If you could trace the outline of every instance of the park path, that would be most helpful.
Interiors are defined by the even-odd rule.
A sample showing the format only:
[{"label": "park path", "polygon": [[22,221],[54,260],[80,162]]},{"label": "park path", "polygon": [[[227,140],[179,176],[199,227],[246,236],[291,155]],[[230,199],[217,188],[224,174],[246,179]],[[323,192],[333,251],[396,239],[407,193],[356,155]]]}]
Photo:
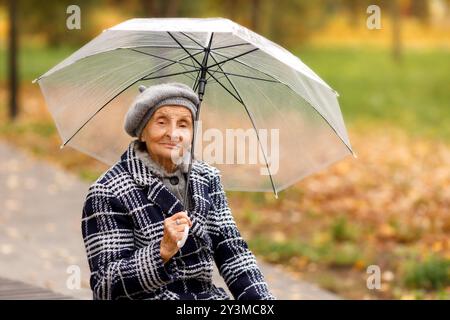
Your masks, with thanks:
[{"label": "park path", "polygon": [[[54,165],[35,158],[3,141],[0,145],[0,201],[1,205],[0,216],[0,277],[23,282],[48,289],[61,294],[81,299],[91,299],[91,292],[89,288],[89,272],[80,228],[81,210],[89,185],[71,174]],[[279,299],[340,299],[335,295],[323,290],[312,284],[299,280],[279,267],[265,263],[260,259],[256,259],[274,295]],[[71,266],[79,267],[81,278],[81,289],[70,289],[67,285],[69,274],[73,270]],[[214,284],[227,288],[215,269]]]}]

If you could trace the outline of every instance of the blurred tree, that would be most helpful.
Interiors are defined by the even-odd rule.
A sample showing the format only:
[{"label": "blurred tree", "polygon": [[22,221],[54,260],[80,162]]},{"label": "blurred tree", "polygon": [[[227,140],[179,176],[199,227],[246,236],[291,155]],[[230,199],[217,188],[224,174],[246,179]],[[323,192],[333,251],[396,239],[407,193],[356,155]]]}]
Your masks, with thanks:
[{"label": "blurred tree", "polygon": [[411,14],[414,16],[419,18],[423,23],[427,24],[429,23],[430,13],[430,1],[426,0],[411,0],[410,9],[411,7]]},{"label": "blurred tree", "polygon": [[[126,2],[130,13],[135,17],[194,17],[205,16],[205,12],[208,12],[208,9],[210,1],[206,0],[194,0],[190,1],[180,0],[131,0]],[[116,3],[116,7],[122,8],[122,2],[118,0],[108,0],[111,2]]]},{"label": "blurred tree", "polygon": [[260,26],[260,19],[261,11],[260,13],[261,0],[252,0],[251,3],[251,22],[250,27],[253,31],[258,32],[259,32]]},{"label": "blurred tree", "polygon": [[428,6],[428,0],[405,0],[401,1],[397,0],[340,0],[339,5],[341,9],[348,12],[350,24],[356,27],[359,23],[359,18],[365,15],[367,7],[372,4],[377,5],[381,8],[382,18],[383,19],[385,13],[389,13],[392,27],[392,55],[394,60],[398,62],[401,61],[402,53],[401,21],[404,13],[403,9],[407,6],[414,6],[413,3],[418,2],[424,3],[420,5],[416,3],[416,10],[423,6]]},{"label": "blurred tree", "polygon": [[144,8],[145,12],[149,15],[155,17],[175,17],[179,16],[180,0],[140,0],[141,7]]},{"label": "blurred tree", "polygon": [[269,33],[270,37],[284,46],[294,46],[306,40],[311,33],[314,30],[323,23],[324,15],[326,11],[326,1],[321,0],[317,1],[293,0],[278,1],[280,2],[271,1],[270,19],[271,24]]},{"label": "blurred tree", "polygon": [[228,14],[228,18],[234,21],[235,20],[237,19],[237,10],[239,9],[238,6],[239,1],[237,0],[231,0],[223,2],[226,3],[224,12],[227,12]]},{"label": "blurred tree", "polygon": [[364,3],[367,1],[353,0],[342,0],[342,5],[348,13],[348,17],[349,25],[356,27],[358,23],[359,18],[361,17],[361,13],[365,12],[365,8],[367,8],[366,4]]},{"label": "blurred tree", "polygon": [[[207,6],[203,6],[200,11],[205,15],[210,16],[221,16],[232,20],[284,46],[297,45],[306,40],[311,31],[324,23],[324,15],[327,11],[327,7],[328,0],[309,1],[305,0],[285,0],[281,1],[265,0],[230,0],[226,1],[216,0],[210,0]],[[191,3],[201,3],[205,0],[191,1]]]},{"label": "blurred tree", "polygon": [[22,2],[18,18],[20,22],[21,32],[31,34],[40,34],[44,36],[48,45],[52,46],[67,45],[78,45],[86,42],[92,37],[94,32],[91,28],[90,22],[89,11],[94,5],[98,5],[104,2],[100,0],[78,0],[76,4],[81,8],[81,30],[68,30],[66,24],[66,20],[69,16],[66,11],[68,6],[74,4],[74,0],[52,0],[44,2],[37,0],[28,0]]},{"label": "blurred tree", "polygon": [[9,107],[9,116],[11,120],[14,120],[18,114],[17,99],[18,68],[17,66],[18,48],[17,44],[18,40],[17,25],[17,14],[18,10],[19,2],[18,0],[8,0],[9,17],[8,54],[8,62],[9,66],[8,70],[9,74],[9,92],[10,96]]},{"label": "blurred tree", "polygon": [[400,8],[398,0],[392,0],[390,4],[392,24],[392,51],[393,57],[395,61],[399,62],[401,61],[402,53],[401,29],[401,19]]},{"label": "blurred tree", "polygon": [[98,34],[98,22],[94,15],[97,8],[105,7],[120,11],[120,15],[124,17],[201,17],[220,16],[228,18],[266,36],[274,41],[284,45],[292,45],[300,43],[307,39],[308,35],[319,26],[323,24],[331,6],[329,0],[308,1],[304,0],[285,0],[277,2],[270,0],[193,0],[189,1],[181,0],[129,0],[125,2],[117,0],[79,0],[75,3],[81,8],[81,30],[67,30],[65,22],[68,16],[66,12],[67,6],[73,4],[73,0],[48,0],[43,7],[41,0],[27,0],[22,7],[19,14],[21,32],[29,34],[41,34],[47,43],[52,46],[72,44],[76,46],[85,43]]}]

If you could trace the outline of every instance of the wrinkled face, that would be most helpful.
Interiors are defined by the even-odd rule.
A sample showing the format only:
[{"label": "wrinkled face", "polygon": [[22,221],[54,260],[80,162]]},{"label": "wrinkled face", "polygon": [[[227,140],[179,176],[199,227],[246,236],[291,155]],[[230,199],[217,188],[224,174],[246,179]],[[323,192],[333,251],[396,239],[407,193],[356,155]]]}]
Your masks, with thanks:
[{"label": "wrinkled face", "polygon": [[174,162],[183,155],[183,150],[189,148],[192,140],[193,130],[193,124],[190,110],[182,106],[163,106],[154,113],[142,131],[141,140],[145,142],[148,150],[150,154],[155,156],[155,158],[166,161],[170,159]]}]

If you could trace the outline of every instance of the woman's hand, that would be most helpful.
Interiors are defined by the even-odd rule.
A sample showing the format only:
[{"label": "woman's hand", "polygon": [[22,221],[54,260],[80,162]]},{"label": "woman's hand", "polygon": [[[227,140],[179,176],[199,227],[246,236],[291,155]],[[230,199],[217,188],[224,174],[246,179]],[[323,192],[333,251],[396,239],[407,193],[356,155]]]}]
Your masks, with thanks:
[{"label": "woman's hand", "polygon": [[177,243],[183,236],[184,230],[186,226],[191,227],[192,223],[190,219],[185,211],[181,211],[164,220],[164,234],[161,243],[160,250],[161,256],[165,264],[179,249]]}]

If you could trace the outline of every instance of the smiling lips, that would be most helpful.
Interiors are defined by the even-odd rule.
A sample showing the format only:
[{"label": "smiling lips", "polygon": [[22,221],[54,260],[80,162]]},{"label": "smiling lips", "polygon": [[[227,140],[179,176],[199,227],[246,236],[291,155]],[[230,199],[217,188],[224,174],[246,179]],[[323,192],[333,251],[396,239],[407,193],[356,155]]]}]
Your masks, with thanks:
[{"label": "smiling lips", "polygon": [[181,147],[177,144],[169,143],[160,143],[165,147],[171,149],[177,148]]}]

